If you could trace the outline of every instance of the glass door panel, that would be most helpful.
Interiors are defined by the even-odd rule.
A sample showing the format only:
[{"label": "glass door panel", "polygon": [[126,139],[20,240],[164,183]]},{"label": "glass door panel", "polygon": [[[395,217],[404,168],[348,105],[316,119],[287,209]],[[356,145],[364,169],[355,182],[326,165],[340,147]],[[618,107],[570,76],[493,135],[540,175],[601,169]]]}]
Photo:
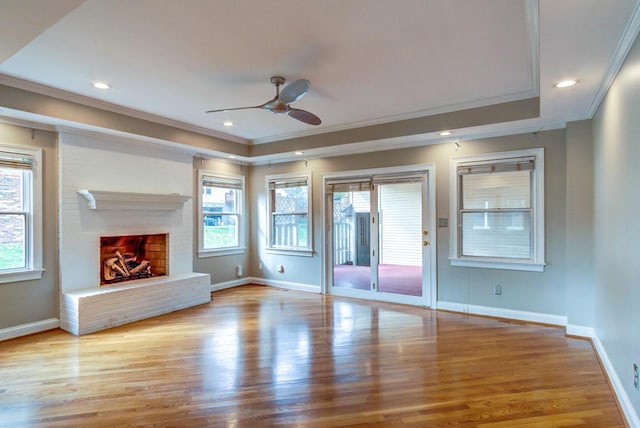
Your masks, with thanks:
[{"label": "glass door panel", "polygon": [[332,196],[332,212],[333,218],[332,222],[333,252],[333,286],[363,290],[371,290],[371,242],[370,219],[371,191],[358,191],[334,192]]},{"label": "glass door panel", "polygon": [[396,183],[380,184],[376,186],[379,215],[378,228],[378,244],[377,267],[378,285],[377,290],[381,292],[412,296],[423,296],[423,246],[422,181]]}]

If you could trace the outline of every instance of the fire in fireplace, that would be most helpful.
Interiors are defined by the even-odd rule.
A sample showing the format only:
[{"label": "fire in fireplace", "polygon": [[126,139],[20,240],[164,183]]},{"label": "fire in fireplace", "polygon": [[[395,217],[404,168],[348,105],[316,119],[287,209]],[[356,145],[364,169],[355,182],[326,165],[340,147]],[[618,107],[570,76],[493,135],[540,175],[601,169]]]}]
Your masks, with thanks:
[{"label": "fire in fireplace", "polygon": [[136,235],[100,237],[100,258],[101,262],[100,275],[100,284],[105,285],[146,278],[167,275],[167,234],[153,234],[149,235]]}]

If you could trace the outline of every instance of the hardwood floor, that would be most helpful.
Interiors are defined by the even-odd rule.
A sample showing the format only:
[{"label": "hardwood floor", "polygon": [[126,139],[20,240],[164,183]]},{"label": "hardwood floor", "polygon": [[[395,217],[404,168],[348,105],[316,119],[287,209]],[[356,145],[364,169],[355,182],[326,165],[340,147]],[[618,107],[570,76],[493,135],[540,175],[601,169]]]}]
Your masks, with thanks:
[{"label": "hardwood floor", "polygon": [[0,426],[82,427],[159,426],[263,427],[268,426],[315,426],[518,427],[624,427],[618,407],[589,341],[565,337],[562,329],[520,324],[399,305],[369,302],[256,286],[246,286],[214,293],[212,303],[77,338],[59,329],[0,343]]}]

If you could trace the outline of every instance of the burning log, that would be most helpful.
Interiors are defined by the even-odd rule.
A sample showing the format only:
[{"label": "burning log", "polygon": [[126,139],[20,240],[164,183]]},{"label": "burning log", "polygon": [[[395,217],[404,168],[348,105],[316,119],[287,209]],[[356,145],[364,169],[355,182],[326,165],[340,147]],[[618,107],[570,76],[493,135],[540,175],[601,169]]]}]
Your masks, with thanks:
[{"label": "burning log", "polygon": [[[119,257],[113,257],[105,260],[105,280],[109,275],[113,279],[119,274],[124,277],[130,276],[130,274],[122,268],[119,264]],[[107,276],[107,271],[109,273]]]},{"label": "burning log", "polygon": [[139,262],[137,261],[137,257],[133,256],[122,255],[119,251],[115,251],[114,256],[105,259],[103,267],[103,277],[106,282],[111,282],[120,281],[134,277],[142,278],[151,276],[151,269],[150,262],[146,260]]},{"label": "burning log", "polygon": [[141,263],[130,270],[130,274],[133,275],[138,274],[146,270],[149,274],[150,272],[150,264],[148,261],[144,260]]},{"label": "burning log", "polygon": [[130,276],[130,273],[124,258],[120,252],[116,250],[115,253],[121,266],[126,273],[125,277],[126,276]]}]

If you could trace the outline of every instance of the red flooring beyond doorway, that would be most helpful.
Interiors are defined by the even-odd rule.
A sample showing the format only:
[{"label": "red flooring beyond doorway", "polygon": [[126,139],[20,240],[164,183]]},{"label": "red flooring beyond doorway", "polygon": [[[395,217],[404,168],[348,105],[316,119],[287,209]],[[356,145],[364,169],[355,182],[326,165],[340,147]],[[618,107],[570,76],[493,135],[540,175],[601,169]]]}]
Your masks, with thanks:
[{"label": "red flooring beyond doorway", "polygon": [[[416,296],[422,296],[422,268],[418,266],[392,265],[385,264],[379,266],[379,291],[397,294]],[[339,287],[361,289],[366,290],[370,288],[370,267],[366,266],[340,265],[334,266],[334,286]]]}]

